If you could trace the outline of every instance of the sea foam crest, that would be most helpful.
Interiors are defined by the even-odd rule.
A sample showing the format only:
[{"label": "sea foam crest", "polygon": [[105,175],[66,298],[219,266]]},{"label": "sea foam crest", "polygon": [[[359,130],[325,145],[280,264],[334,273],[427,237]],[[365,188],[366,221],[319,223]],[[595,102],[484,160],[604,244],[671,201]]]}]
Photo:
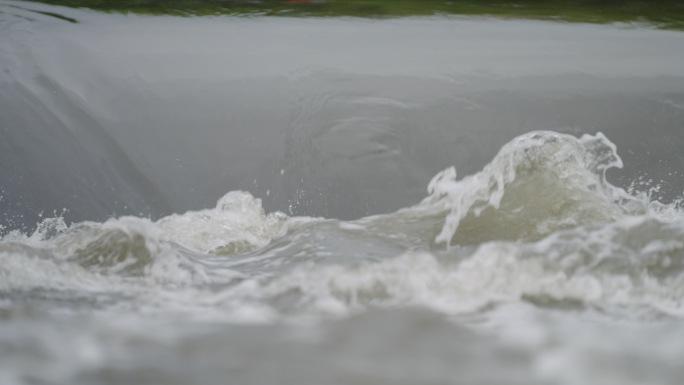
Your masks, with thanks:
[{"label": "sea foam crest", "polygon": [[439,243],[475,243],[495,239],[538,239],[557,230],[589,223],[614,220],[627,213],[637,213],[645,211],[645,205],[605,180],[605,171],[613,167],[622,168],[622,161],[616,152],[616,146],[601,133],[594,135],[585,135],[580,138],[553,132],[539,131],[523,135],[503,146],[495,158],[479,173],[457,180],[454,166],[443,171],[433,178],[428,187],[429,196],[422,205],[442,205],[448,212],[442,228],[435,241]]},{"label": "sea foam crest", "polygon": [[251,251],[265,246],[275,237],[283,235],[287,228],[286,224],[288,218],[283,212],[277,212],[266,214],[262,206],[261,200],[244,191],[231,191],[218,200],[216,208],[171,215],[161,219],[156,223],[165,233],[168,238],[181,245],[193,251],[218,255],[229,255]]},{"label": "sea foam crest", "polygon": [[455,248],[445,252],[410,251],[395,257],[378,261],[347,264],[306,264],[280,275],[258,278],[225,293],[224,298],[238,302],[248,300],[269,305],[277,313],[296,316],[345,315],[372,307],[419,306],[454,315],[479,312],[491,305],[526,302],[540,307],[569,306],[580,308],[595,306],[606,310],[624,307],[647,307],[680,318],[684,313],[682,302],[684,295],[684,222],[664,222],[650,215],[624,217],[612,223],[590,224],[560,231],[535,242],[492,241],[473,248]]},{"label": "sea foam crest", "polygon": [[205,254],[229,255],[247,252],[264,246],[284,231],[287,217],[281,213],[265,214],[260,200],[243,191],[231,191],[220,199],[215,208],[170,215],[154,222],[144,218],[126,217],[109,220],[103,223],[82,223],[74,226],[62,235],[54,239],[55,252],[64,258],[76,262],[83,267],[102,274],[144,277],[165,281],[204,283],[229,280],[235,277],[235,273],[222,269],[216,270],[211,268]]},{"label": "sea foam crest", "polygon": [[[148,218],[130,217],[112,218],[103,222],[82,222],[67,226],[62,218],[49,218],[38,224],[36,231],[30,235],[15,231],[0,238],[0,252],[9,260],[18,255],[30,256],[27,261],[17,258],[18,266],[29,266],[40,263],[52,269],[66,269],[64,274],[80,282],[106,276],[116,281],[116,277],[163,285],[196,285],[231,282],[242,275],[235,271],[221,266],[226,262],[210,255],[226,256],[249,252],[265,246],[275,237],[282,236],[287,229],[288,217],[280,212],[265,214],[260,200],[243,191],[232,191],[219,199],[215,208],[170,215],[154,222]],[[51,286],[51,281],[63,286],[62,280],[47,279],[39,272],[33,273],[29,267],[21,283],[14,279],[10,286]]]}]

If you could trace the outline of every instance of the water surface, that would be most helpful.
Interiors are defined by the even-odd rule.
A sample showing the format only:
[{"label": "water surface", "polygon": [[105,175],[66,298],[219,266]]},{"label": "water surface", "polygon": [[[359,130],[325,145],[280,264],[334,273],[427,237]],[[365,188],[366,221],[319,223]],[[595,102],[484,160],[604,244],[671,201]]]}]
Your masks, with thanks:
[{"label": "water surface", "polygon": [[33,4],[32,8],[77,19],[76,23],[15,7],[26,3],[1,0],[0,11],[0,319],[0,382],[10,384],[263,384],[342,383],[417,384],[678,384],[682,375],[683,223],[679,203],[683,192],[684,96],[684,34],[641,27],[446,17],[383,20],[219,17],[191,18],[111,15]]}]

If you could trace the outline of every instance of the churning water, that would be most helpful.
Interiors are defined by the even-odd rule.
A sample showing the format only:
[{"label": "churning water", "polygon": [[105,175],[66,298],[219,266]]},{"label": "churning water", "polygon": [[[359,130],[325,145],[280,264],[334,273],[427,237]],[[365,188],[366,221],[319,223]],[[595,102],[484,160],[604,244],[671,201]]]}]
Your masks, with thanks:
[{"label": "churning water", "polygon": [[[109,15],[2,0],[0,10],[0,384],[681,384],[684,378],[684,221],[681,205],[684,134],[684,34],[630,26],[600,26],[457,18],[413,18],[394,20],[257,18],[186,18]],[[34,11],[58,12],[78,20],[77,24]]]}]

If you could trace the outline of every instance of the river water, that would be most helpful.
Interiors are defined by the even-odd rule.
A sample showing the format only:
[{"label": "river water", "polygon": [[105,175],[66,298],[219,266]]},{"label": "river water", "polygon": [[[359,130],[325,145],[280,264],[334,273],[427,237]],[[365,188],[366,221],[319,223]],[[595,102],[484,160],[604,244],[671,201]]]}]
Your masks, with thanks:
[{"label": "river water", "polygon": [[[0,384],[681,384],[684,373],[684,220],[681,204],[684,188],[684,33],[633,25],[598,25],[451,17],[373,20],[344,18],[126,16],[0,0]],[[74,24],[50,12],[76,19]]]}]

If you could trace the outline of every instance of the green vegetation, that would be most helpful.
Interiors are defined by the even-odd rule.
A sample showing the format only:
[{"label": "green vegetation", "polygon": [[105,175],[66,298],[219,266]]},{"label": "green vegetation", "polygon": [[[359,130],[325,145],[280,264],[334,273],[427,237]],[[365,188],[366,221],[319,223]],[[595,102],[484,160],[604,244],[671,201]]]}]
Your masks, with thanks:
[{"label": "green vegetation", "polygon": [[499,0],[302,0],[28,0],[51,4],[75,7],[82,7],[111,12],[184,15],[202,15],[223,14],[246,15],[331,16],[387,17],[442,14],[494,16],[498,17],[555,20],[574,22],[608,23],[613,22],[647,22],[662,28],[675,29],[684,29],[684,0]]}]

